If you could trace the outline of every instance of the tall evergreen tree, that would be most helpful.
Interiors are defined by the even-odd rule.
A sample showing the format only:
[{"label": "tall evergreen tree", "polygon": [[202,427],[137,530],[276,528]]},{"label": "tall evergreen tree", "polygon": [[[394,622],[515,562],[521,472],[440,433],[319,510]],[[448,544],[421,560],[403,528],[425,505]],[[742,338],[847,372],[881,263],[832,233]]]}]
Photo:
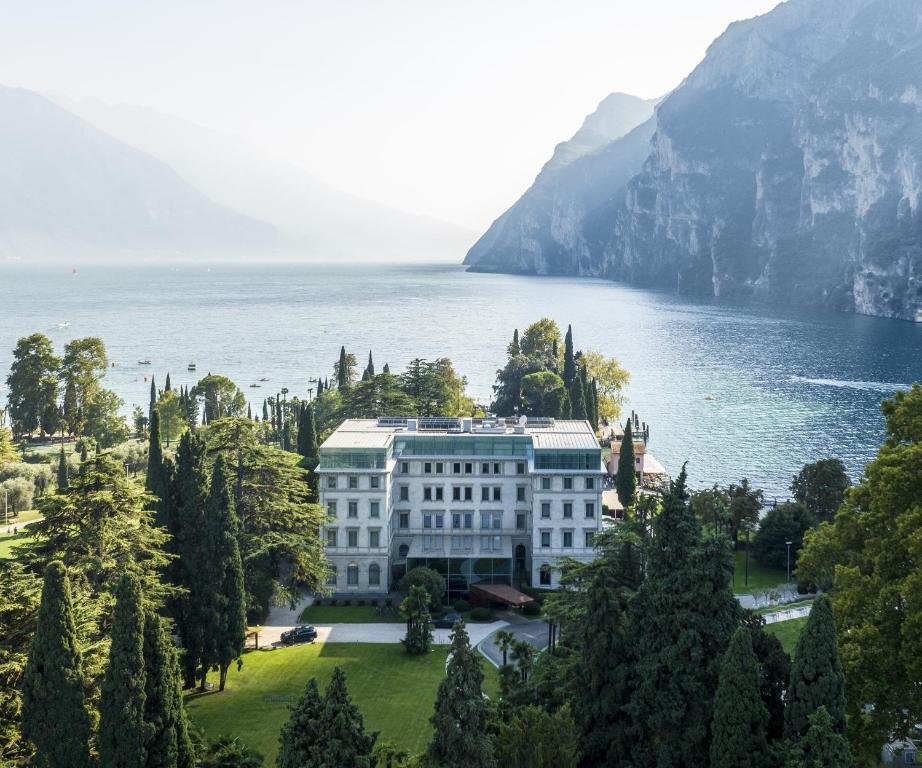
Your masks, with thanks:
[{"label": "tall evergreen tree", "polygon": [[760,696],[760,671],[758,661],[753,650],[749,630],[745,627],[739,627],[734,633],[721,663],[718,687],[715,696],[711,729],[710,768],[771,768],[767,738],[767,729],[769,714]]},{"label": "tall evergreen tree", "polygon": [[660,514],[655,518],[646,561],[646,577],[630,607],[631,644],[637,655],[633,670],[631,699],[626,709],[634,727],[631,762],[637,768],[697,768],[708,763],[710,753],[709,730],[721,659],[740,620],[740,608],[730,588],[733,570],[733,555],[725,539],[702,539],[700,524],[689,507],[684,467],[664,497]]},{"label": "tall evergreen tree", "polygon": [[279,738],[279,750],[276,762],[277,768],[319,768],[323,759],[322,750],[325,733],[323,719],[324,707],[317,684],[316,678],[310,678],[305,691],[295,706],[291,710],[288,720],[282,728]]},{"label": "tall evergreen tree", "polygon": [[564,361],[562,377],[569,390],[572,386],[576,376],[576,371],[572,331],[572,328],[569,324],[567,330],[565,337]]},{"label": "tall evergreen tree", "polygon": [[635,501],[637,483],[635,469],[635,459],[632,429],[632,420],[628,419],[625,425],[618,458],[618,466],[615,481],[615,485],[619,500],[625,508],[632,506]]},{"label": "tall evergreen tree", "polygon": [[341,391],[349,387],[349,371],[347,354],[343,345],[341,349],[337,371],[338,378],[337,385]]},{"label": "tall evergreen tree", "polygon": [[854,761],[848,741],[837,729],[834,721],[824,706],[820,707],[808,717],[809,728],[803,738],[790,746],[786,768],[852,768]]},{"label": "tall evergreen tree", "polygon": [[238,524],[230,491],[227,467],[223,456],[219,455],[214,464],[211,485],[205,507],[204,536],[202,556],[204,562],[205,594],[201,607],[203,642],[201,685],[203,691],[208,669],[213,666],[219,669],[219,689],[224,690],[227,672],[231,663],[240,657],[244,647],[246,630],[246,599],[243,574],[238,542]]},{"label": "tall evergreen tree", "polygon": [[378,733],[367,733],[364,728],[362,715],[350,699],[347,688],[345,674],[342,667],[336,667],[326,690],[323,703],[322,726],[323,730],[321,748],[323,759],[317,768],[374,768],[374,761],[372,752]]},{"label": "tall evergreen tree", "polygon": [[479,656],[472,650],[463,622],[458,622],[451,636],[451,648],[445,676],[440,684],[437,694],[434,714],[429,720],[435,730],[427,752],[430,763],[437,768],[491,768],[495,765],[492,738],[488,731],[488,709],[482,693],[483,676]]},{"label": "tall evergreen tree", "polygon": [[785,735],[792,743],[802,738],[809,728],[809,716],[822,706],[826,709],[836,733],[845,733],[845,712],[846,704],[843,674],[838,649],[835,624],[831,603],[825,595],[814,601],[809,618],[797,644],[792,666],[785,711]]},{"label": "tall evergreen tree", "polygon": [[264,399],[262,410],[262,414],[263,422],[265,423],[269,422],[269,414],[267,401],[268,400]]},{"label": "tall evergreen tree", "polygon": [[509,346],[507,350],[508,356],[511,358],[520,355],[520,349],[519,334],[518,329],[515,328],[512,341]]},{"label": "tall evergreen tree", "polygon": [[164,388],[164,392],[170,392],[171,390],[171,384],[169,371],[166,376],[165,386]]},{"label": "tall evergreen tree", "polygon": [[72,607],[70,583],[64,564],[54,560],[46,568],[36,627],[22,681],[22,735],[35,746],[35,765],[45,768],[89,768],[92,764],[89,751],[90,721],[85,704],[83,671]]},{"label": "tall evergreen tree", "polygon": [[390,370],[389,365],[388,363],[385,363],[384,367],[383,365],[382,373],[386,374],[390,374]]},{"label": "tall evergreen tree", "polygon": [[152,415],[157,402],[158,396],[157,390],[155,382],[155,378],[153,375],[151,378],[150,391],[149,414],[148,412],[149,419]]},{"label": "tall evergreen tree", "polygon": [[67,460],[63,445],[62,446],[59,455],[57,474],[57,490],[60,492],[66,492],[69,486],[69,473]]},{"label": "tall evergreen tree", "polygon": [[790,659],[776,636],[765,631],[765,622],[761,616],[749,611],[744,616],[744,623],[750,631],[752,645],[760,666],[760,688],[762,700],[769,713],[767,736],[770,743],[779,742],[783,739],[784,727],[784,709],[785,697],[790,676]]},{"label": "tall evergreen tree", "polygon": [[176,768],[178,751],[177,742],[177,720],[181,713],[176,710],[174,690],[178,677],[178,667],[175,662],[172,645],[160,618],[154,611],[148,611],[144,617],[143,648],[145,667],[145,676],[144,741],[146,760],[144,764],[145,768]]},{"label": "tall evergreen tree", "polygon": [[146,489],[160,498],[166,493],[163,480],[163,461],[161,429],[159,409],[155,406],[151,411]]},{"label": "tall evergreen tree", "polygon": [[585,390],[582,384],[581,378],[577,375],[570,388],[571,417],[576,420],[587,420],[588,416],[585,397]]},{"label": "tall evergreen tree", "polygon": [[375,377],[375,367],[373,361],[372,355],[372,351],[369,349],[368,363],[366,369],[370,377]]},{"label": "tall evergreen tree", "polygon": [[317,432],[314,405],[309,403],[301,412],[299,423],[297,445],[299,454],[307,460],[306,465],[310,470],[314,469],[319,461],[319,448],[317,438]]},{"label": "tall evergreen tree", "polygon": [[253,419],[252,412],[252,408],[250,403],[248,401],[247,408],[247,417],[248,421]]},{"label": "tall evergreen tree", "polygon": [[146,757],[145,740],[147,730],[145,724],[146,688],[144,650],[144,615],[140,582],[133,573],[125,573],[118,584],[113,622],[110,633],[111,643],[108,663],[102,685],[100,704],[99,747],[101,768],[137,768],[145,765]]}]

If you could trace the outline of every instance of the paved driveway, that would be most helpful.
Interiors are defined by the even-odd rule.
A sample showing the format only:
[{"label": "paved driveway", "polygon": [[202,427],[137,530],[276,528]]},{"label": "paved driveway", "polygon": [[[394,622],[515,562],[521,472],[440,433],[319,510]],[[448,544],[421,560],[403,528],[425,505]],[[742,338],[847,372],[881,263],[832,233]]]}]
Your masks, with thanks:
[{"label": "paved driveway", "polygon": [[[548,643],[548,626],[545,620],[536,620],[508,625],[508,630],[512,632],[516,639],[527,641],[540,652],[546,648]],[[480,650],[497,666],[502,665],[502,653],[493,641],[492,637],[485,637],[480,643]]]}]

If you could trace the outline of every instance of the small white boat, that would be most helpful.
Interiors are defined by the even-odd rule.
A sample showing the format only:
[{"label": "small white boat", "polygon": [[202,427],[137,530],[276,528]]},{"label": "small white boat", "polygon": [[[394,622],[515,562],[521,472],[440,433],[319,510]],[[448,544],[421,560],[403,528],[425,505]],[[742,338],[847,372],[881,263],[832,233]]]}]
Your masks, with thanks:
[{"label": "small white boat", "polygon": [[139,360],[138,363],[140,365],[151,365],[151,360],[149,359],[145,359],[143,360]]},{"label": "small white boat", "polygon": [[190,363],[187,367],[188,372],[189,371],[195,371],[196,369],[196,364],[194,363]]},{"label": "small white boat", "polygon": [[258,380],[261,382],[268,382],[270,379],[267,377],[263,377]]},{"label": "small white boat", "polygon": [[716,396],[712,394],[708,394],[703,398],[707,401],[716,401]]}]

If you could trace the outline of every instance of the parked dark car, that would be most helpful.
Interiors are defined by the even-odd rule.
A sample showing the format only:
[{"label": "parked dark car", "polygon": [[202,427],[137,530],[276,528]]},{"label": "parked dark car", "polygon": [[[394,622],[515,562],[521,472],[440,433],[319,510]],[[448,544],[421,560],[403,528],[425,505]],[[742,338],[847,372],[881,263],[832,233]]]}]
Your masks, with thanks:
[{"label": "parked dark car", "polygon": [[281,642],[286,645],[307,642],[314,642],[317,637],[317,630],[312,626],[301,625],[291,630],[286,631],[281,634]]},{"label": "parked dark car", "polygon": [[437,628],[453,628],[456,622],[464,618],[456,612],[449,612],[433,621],[433,626]]}]

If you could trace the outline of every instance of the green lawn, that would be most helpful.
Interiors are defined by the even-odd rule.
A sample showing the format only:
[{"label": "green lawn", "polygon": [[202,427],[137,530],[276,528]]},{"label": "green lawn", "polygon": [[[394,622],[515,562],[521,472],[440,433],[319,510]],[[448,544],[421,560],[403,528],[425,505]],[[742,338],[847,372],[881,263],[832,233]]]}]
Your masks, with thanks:
[{"label": "green lawn", "polygon": [[337,623],[404,623],[397,612],[389,615],[383,615],[379,613],[377,607],[368,605],[362,606],[352,605],[348,606],[309,606],[301,613],[300,622],[310,624],[325,625]]},{"label": "green lawn", "polygon": [[[438,646],[427,656],[411,657],[397,644],[374,644],[331,643],[298,646],[271,651],[253,651],[246,653],[242,670],[230,669],[226,691],[189,697],[187,705],[191,718],[212,739],[224,734],[239,736],[242,741],[265,756],[267,766],[275,764],[278,734],[288,715],[288,706],[295,703],[310,678],[315,676],[324,688],[335,665],[344,667],[351,697],[363,713],[366,729],[380,732],[379,739],[416,753],[423,751],[431,735],[428,719],[431,715],[438,685],[444,674],[448,646]],[[497,695],[498,673],[484,660],[485,688],[488,695]]]},{"label": "green lawn", "polygon": [[787,583],[787,575],[785,570],[777,570],[763,567],[757,563],[750,551],[749,563],[748,584],[745,579],[746,572],[745,567],[745,551],[737,551],[736,556],[736,565],[733,584],[734,594],[750,594],[755,591],[764,591],[778,586]]},{"label": "green lawn", "polygon": [[802,617],[767,625],[765,631],[775,635],[780,640],[785,651],[792,657],[798,640],[804,628],[809,617]]},{"label": "green lawn", "polygon": [[0,560],[7,560],[13,558],[13,547],[24,544],[31,540],[31,536],[27,529],[16,534],[7,534],[5,526],[0,534]]}]

